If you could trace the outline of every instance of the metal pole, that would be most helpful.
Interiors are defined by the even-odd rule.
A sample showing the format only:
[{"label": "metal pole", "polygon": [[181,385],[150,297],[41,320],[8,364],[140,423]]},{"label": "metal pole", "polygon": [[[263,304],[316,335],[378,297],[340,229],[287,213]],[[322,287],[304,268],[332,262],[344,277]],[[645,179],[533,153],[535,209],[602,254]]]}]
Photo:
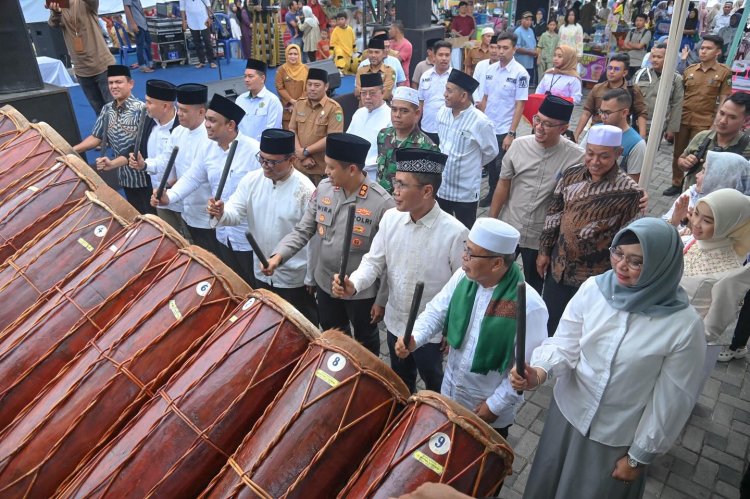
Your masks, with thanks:
[{"label": "metal pole", "polygon": [[367,12],[368,0],[363,0],[362,5],[362,36],[363,41],[362,50],[363,55],[367,47]]},{"label": "metal pole", "polygon": [[673,15],[669,35],[669,41],[666,52],[665,59],[652,118],[650,131],[648,137],[646,150],[639,182],[640,186],[647,190],[650,182],[655,157],[660,143],[664,128],[667,108],[671,93],[672,81],[670,75],[674,74],[676,68],[680,50],[680,42],[682,38],[688,11],[687,2],[675,2]]},{"label": "metal pole", "polygon": [[739,44],[744,36],[744,28],[746,25],[748,17],[748,14],[750,14],[750,8],[744,8],[741,19],[733,40],[729,51],[727,55],[726,61],[726,65],[731,68],[738,49]]}]

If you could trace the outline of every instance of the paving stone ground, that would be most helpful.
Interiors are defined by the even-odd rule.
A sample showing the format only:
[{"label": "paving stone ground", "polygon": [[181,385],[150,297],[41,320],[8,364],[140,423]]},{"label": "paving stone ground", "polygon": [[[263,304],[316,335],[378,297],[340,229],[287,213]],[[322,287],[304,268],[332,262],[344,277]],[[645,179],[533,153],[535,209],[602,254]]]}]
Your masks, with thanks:
[{"label": "paving stone ground", "polygon": [[[739,498],[739,484],[750,457],[750,364],[746,358],[725,363],[718,363],[705,385],[691,416],[673,448],[665,455],[658,458],[648,467],[645,498],[679,499],[684,498]],[[512,475],[507,478],[499,496],[506,499],[516,499],[522,496],[552,397],[552,386],[548,384],[529,394],[516,417],[515,424],[510,428],[508,441],[515,453]],[[671,170],[672,146],[663,141],[657,155],[648,191],[650,197],[648,215],[659,216],[666,212],[674,199],[662,196],[661,192],[671,184]],[[388,351],[384,331],[381,331],[381,354],[387,363]],[[576,124],[581,108],[577,105],[572,122]],[[530,133],[529,126],[522,126],[519,131],[523,134]],[[479,209],[479,216],[487,216],[487,209]],[[487,188],[485,180],[482,195]]]}]

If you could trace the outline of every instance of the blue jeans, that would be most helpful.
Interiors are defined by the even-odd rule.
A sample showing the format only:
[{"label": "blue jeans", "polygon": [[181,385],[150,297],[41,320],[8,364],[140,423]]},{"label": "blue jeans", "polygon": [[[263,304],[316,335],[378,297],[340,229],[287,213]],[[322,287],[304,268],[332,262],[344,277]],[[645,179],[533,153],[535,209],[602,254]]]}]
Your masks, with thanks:
[{"label": "blue jeans", "polygon": [[149,31],[146,29],[139,27],[138,33],[136,33],[136,53],[139,66],[151,66],[153,62],[153,58],[151,50],[151,37]]}]

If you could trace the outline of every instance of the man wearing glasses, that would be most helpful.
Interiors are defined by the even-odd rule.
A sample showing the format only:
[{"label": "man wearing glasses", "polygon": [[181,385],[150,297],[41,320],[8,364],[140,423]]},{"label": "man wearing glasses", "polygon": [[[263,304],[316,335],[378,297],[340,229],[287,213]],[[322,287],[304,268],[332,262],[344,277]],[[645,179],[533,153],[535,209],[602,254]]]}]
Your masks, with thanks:
[{"label": "man wearing glasses", "polygon": [[622,53],[612,55],[607,66],[606,81],[595,85],[589,93],[584,103],[583,110],[574,134],[576,141],[580,141],[581,134],[591,117],[593,126],[603,122],[598,113],[605,93],[610,90],[618,88],[623,88],[631,94],[632,104],[630,108],[630,114],[636,117],[639,135],[644,138],[646,137],[648,111],[642,94],[639,88],[633,88],[626,79],[629,65],[629,55]]},{"label": "man wearing glasses", "polygon": [[[209,200],[208,213],[217,220],[220,226],[236,226],[244,222],[265,255],[270,255],[282,238],[291,232],[304,215],[315,188],[311,181],[294,167],[295,137],[293,132],[272,128],[261,132],[260,151],[255,155],[262,168],[248,173],[240,182],[235,192],[226,202]],[[308,265],[308,247],[303,247],[270,277],[262,274],[260,260],[256,254],[253,263],[253,269],[256,287],[270,290],[285,299],[302,313],[314,324],[318,324],[316,307],[313,295],[307,290],[315,284],[311,274],[312,266]]]},{"label": "man wearing glasses", "polygon": [[434,297],[462,265],[462,252],[469,230],[460,222],[440,208],[435,198],[441,183],[441,175],[448,158],[445,154],[417,148],[396,150],[396,173],[392,183],[396,210],[388,210],[384,215],[369,251],[363,258],[357,270],[345,278],[345,285],[341,287],[335,274],[331,289],[337,297],[350,297],[360,290],[366,289],[385,274],[388,278],[388,298],[384,319],[387,329],[391,366],[413,393],[416,388],[417,370],[429,391],[440,391],[443,378],[441,344],[441,337],[436,337],[406,358],[397,357],[394,350],[397,337],[403,336],[416,283],[421,280],[425,285],[420,310]]},{"label": "man wearing glasses", "polygon": [[574,106],[571,102],[555,95],[547,95],[533,119],[535,134],[517,138],[511,145],[503,159],[499,182],[494,194],[489,213],[490,217],[499,218],[512,226],[520,232],[519,246],[515,250],[515,255],[521,254],[525,279],[538,293],[542,292],[543,278],[536,272],[536,259],[538,254],[539,242],[548,208],[557,182],[567,168],[582,163],[584,156],[584,150],[561,135],[567,130]]}]

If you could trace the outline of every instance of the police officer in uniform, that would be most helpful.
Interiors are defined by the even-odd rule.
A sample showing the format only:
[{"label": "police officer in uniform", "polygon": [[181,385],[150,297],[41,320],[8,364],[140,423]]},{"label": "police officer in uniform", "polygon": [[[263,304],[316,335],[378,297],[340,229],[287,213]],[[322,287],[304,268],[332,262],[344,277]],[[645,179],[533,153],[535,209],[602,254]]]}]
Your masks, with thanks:
[{"label": "police officer in uniform", "polygon": [[354,94],[358,99],[361,89],[361,75],[368,73],[381,73],[383,82],[384,92],[384,100],[390,102],[392,98],[392,92],[396,82],[396,77],[394,69],[384,63],[385,51],[385,41],[381,38],[374,37],[368,41],[368,58],[371,64],[358,68],[356,76]]},{"label": "police officer in uniform", "polygon": [[388,292],[387,287],[383,281],[358,291],[353,297],[339,299],[332,296],[331,284],[334,274],[339,273],[346,227],[348,207],[352,204],[356,205],[355,220],[347,269],[347,275],[358,268],[363,256],[369,251],[373,239],[378,230],[380,221],[385,211],[395,206],[394,200],[380,185],[367,179],[363,170],[370,145],[368,141],[350,134],[335,133],[328,136],[325,155],[327,179],[322,180],[307,207],[306,213],[291,233],[282,239],[268,260],[269,266],[263,269],[263,274],[272,275],[277,267],[287,261],[309,242],[317,245],[318,257],[314,271],[314,279],[318,289],[316,297],[320,322],[323,329],[337,328],[348,333],[352,324],[354,338],[375,354],[379,355],[380,345],[377,323],[382,319]]},{"label": "police officer in uniform", "polygon": [[306,83],[306,97],[300,99],[295,103],[288,129],[296,134],[295,147],[295,154],[297,158],[296,167],[310,178],[315,186],[324,178],[326,165],[324,160],[327,135],[337,132],[343,132],[344,127],[343,110],[337,102],[327,97],[326,92],[328,88],[328,74],[324,69],[310,67]]}]

